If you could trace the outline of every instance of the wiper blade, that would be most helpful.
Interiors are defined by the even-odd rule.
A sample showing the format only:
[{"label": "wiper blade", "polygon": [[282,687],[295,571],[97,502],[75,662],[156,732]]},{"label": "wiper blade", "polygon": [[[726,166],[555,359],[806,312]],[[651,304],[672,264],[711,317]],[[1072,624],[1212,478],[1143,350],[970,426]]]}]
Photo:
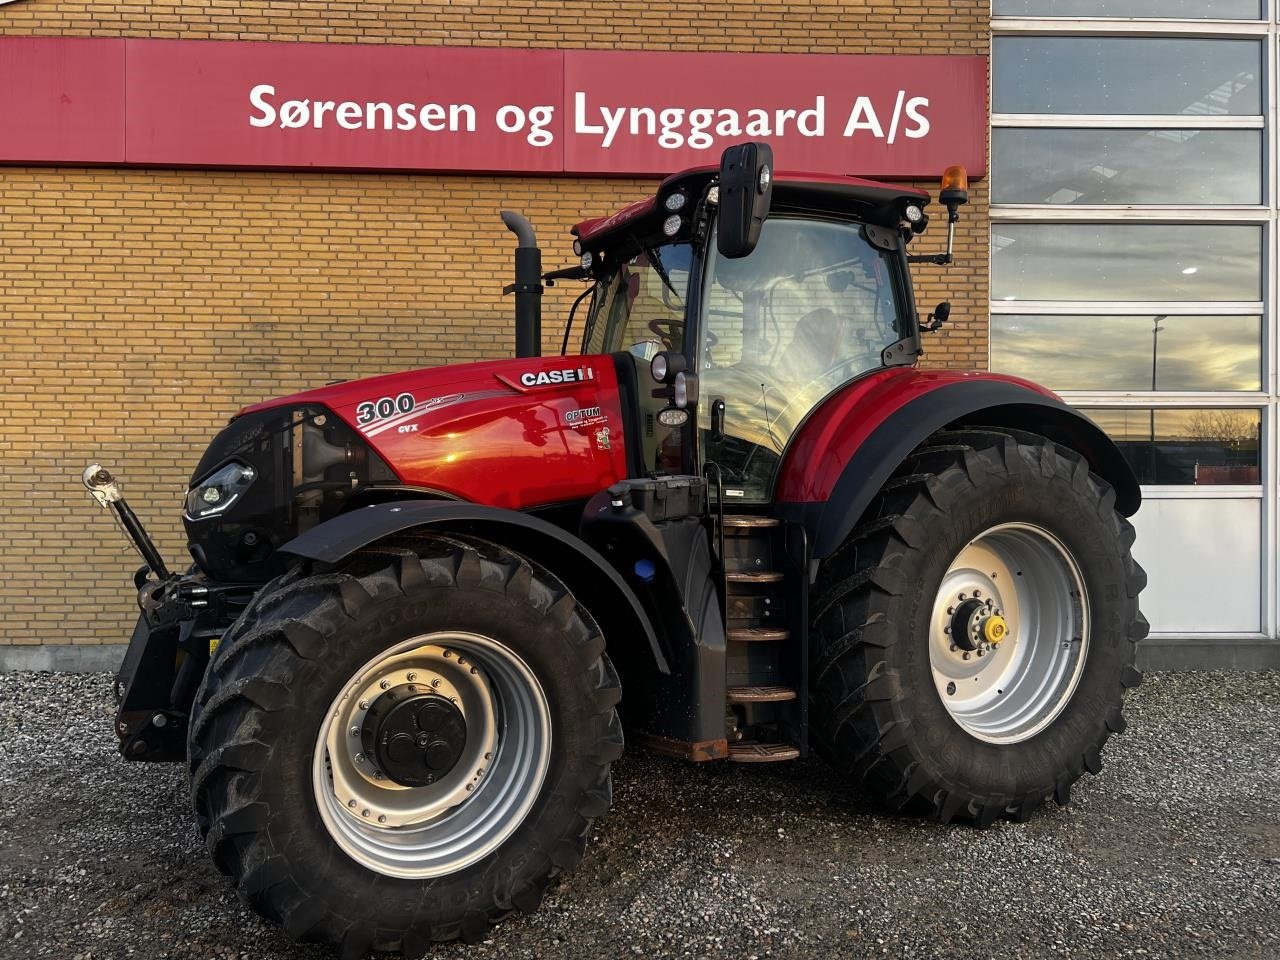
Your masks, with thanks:
[{"label": "wiper blade", "polygon": [[668,289],[680,300],[680,305],[683,306],[683,299],[681,295],[674,286],[671,281],[656,247],[643,247],[650,264]]}]

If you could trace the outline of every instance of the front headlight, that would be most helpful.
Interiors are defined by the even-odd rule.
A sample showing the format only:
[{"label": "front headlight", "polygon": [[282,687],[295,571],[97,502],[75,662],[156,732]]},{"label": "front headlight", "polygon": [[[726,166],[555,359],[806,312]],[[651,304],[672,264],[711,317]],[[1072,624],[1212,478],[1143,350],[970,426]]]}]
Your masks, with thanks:
[{"label": "front headlight", "polygon": [[218,469],[189,490],[186,500],[186,515],[192,519],[201,519],[221,513],[231,506],[251,484],[256,475],[252,467],[234,461]]}]

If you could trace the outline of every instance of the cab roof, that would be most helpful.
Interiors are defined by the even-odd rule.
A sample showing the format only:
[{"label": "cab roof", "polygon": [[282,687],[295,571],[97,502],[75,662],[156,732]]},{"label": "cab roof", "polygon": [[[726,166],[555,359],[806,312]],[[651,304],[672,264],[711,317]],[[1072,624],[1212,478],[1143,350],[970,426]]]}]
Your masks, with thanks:
[{"label": "cab roof", "polygon": [[[780,171],[774,174],[772,209],[781,212],[819,213],[896,227],[901,220],[903,207],[910,201],[922,207],[929,203],[929,194],[922,190],[849,176],[814,173]],[[633,203],[612,215],[584,220],[573,227],[571,233],[586,246],[607,246],[613,235],[624,232],[628,236],[660,232],[661,222],[669,214],[664,205],[666,196],[682,191],[692,203],[719,171],[718,166],[707,165],[682,171],[663,180],[654,194]]]}]

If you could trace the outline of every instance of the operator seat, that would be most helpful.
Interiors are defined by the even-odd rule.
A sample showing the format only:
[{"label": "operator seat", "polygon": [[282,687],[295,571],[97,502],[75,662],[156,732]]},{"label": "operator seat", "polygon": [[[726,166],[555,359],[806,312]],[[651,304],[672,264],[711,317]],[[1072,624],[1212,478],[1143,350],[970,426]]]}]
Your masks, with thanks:
[{"label": "operator seat", "polygon": [[779,357],[778,372],[781,380],[799,387],[810,382],[840,359],[847,347],[845,333],[847,321],[841,320],[831,308],[820,307],[806,313],[797,321],[791,342]]}]

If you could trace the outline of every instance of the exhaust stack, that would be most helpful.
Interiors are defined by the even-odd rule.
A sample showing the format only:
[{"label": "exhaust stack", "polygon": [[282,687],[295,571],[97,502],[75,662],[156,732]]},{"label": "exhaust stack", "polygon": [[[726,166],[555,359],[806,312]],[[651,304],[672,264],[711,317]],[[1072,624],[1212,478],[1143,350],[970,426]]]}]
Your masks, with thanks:
[{"label": "exhaust stack", "polygon": [[503,294],[515,293],[515,356],[519,358],[541,356],[541,298],[543,291],[541,280],[541,256],[532,224],[524,215],[513,211],[503,211],[501,215],[504,225],[517,236],[514,283],[504,288]]}]

